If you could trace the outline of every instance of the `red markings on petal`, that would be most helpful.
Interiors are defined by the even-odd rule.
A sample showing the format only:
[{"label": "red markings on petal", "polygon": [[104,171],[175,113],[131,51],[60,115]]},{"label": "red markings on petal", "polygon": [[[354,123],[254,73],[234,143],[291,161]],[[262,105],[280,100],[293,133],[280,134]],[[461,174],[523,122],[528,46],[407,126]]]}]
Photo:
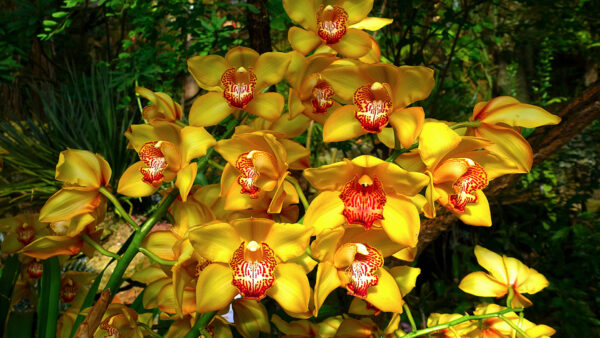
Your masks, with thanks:
[{"label": "red markings on petal", "polygon": [[315,86],[313,86],[311,103],[313,107],[313,112],[316,114],[322,114],[326,113],[328,108],[334,105],[333,104],[332,96],[334,95],[334,91],[328,82],[324,80],[319,80]]},{"label": "red markings on petal", "polygon": [[456,180],[452,186],[456,194],[449,195],[449,202],[454,209],[459,212],[464,212],[467,203],[475,203],[477,200],[476,190],[484,189],[488,184],[487,174],[481,166],[472,160],[464,158],[460,159],[451,159],[447,161],[463,161],[468,167],[465,173]]},{"label": "red markings on petal", "polygon": [[43,270],[43,264],[37,260],[32,260],[27,266],[26,270],[29,276],[34,279],[38,279],[42,276]]},{"label": "red markings on petal", "polygon": [[245,298],[260,300],[265,297],[267,291],[274,283],[274,277],[273,272],[277,263],[276,262],[273,250],[265,243],[259,243],[252,241],[247,244],[243,242],[234,253],[230,265],[233,271],[233,284]]},{"label": "red markings on petal", "polygon": [[25,223],[26,224],[19,224],[16,230],[17,237],[18,241],[24,244],[25,245],[29,244],[34,238],[35,234],[35,230],[32,227]]},{"label": "red markings on petal", "polygon": [[61,300],[65,303],[70,303],[74,299],[77,294],[78,288],[77,284],[72,279],[68,278],[61,280],[61,283],[60,294]]},{"label": "red markings on petal", "polygon": [[345,34],[347,29],[346,22],[348,18],[348,14],[342,7],[329,5],[324,7],[322,4],[317,15],[317,26],[318,28],[317,33],[322,40],[329,44],[335,44],[339,42]]},{"label": "red markings on petal", "polygon": [[254,163],[254,159],[258,156],[266,156],[272,159],[272,155],[266,152],[253,150],[249,152],[243,153],[237,158],[235,167],[240,173],[237,179],[238,184],[242,187],[241,192],[243,194],[249,194],[250,198],[254,199],[258,198],[258,193],[260,189],[255,185],[256,180],[260,175],[260,174],[255,167]]},{"label": "red markings on petal", "polygon": [[231,107],[242,109],[252,100],[257,79],[251,68],[247,69],[243,67],[237,68],[239,69],[231,68],[226,70],[221,77],[221,82],[224,88],[223,96],[227,100]]},{"label": "red markings on petal", "polygon": [[349,294],[362,298],[367,297],[367,290],[370,286],[374,286],[378,284],[378,277],[376,274],[377,270],[383,266],[383,256],[373,247],[363,244],[357,243],[357,252],[351,265],[346,269],[346,273],[348,274],[350,281],[346,286]]},{"label": "red markings on petal", "polygon": [[145,163],[145,167],[140,168],[140,170],[143,175],[143,181],[149,184],[156,185],[161,182],[162,178],[164,177],[163,173],[167,165],[165,158],[160,148],[161,141],[146,142],[140,149],[139,154],[140,159]]},{"label": "red markings on petal", "polygon": [[393,109],[391,98],[385,87],[381,83],[375,82],[373,84],[360,86],[354,93],[354,105],[359,109],[355,112],[355,116],[359,121],[361,126],[366,132],[373,133],[378,133],[389,123],[389,115]]},{"label": "red markings on petal", "polygon": [[343,214],[349,224],[361,224],[367,230],[371,229],[375,221],[383,218],[383,208],[386,202],[386,196],[381,183],[377,178],[370,179],[369,177],[363,176],[360,180],[356,177],[345,185],[339,197],[344,203],[344,209]]}]

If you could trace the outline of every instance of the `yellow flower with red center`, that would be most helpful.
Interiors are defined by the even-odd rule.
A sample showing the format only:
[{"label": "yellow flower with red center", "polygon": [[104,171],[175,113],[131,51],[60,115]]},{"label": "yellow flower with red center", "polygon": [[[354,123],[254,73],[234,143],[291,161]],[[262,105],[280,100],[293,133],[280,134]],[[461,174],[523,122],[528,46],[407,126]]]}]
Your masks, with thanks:
[{"label": "yellow flower with red center", "polygon": [[338,287],[345,287],[350,295],[363,299],[381,311],[390,312],[402,312],[402,304],[404,303],[400,289],[394,278],[387,269],[383,267],[383,259],[401,250],[404,246],[389,240],[387,235],[382,229],[373,229],[368,231],[359,226],[351,226],[344,228],[337,228],[322,232],[311,245],[313,257],[319,260],[314,296],[315,309],[313,313],[316,317],[321,306],[329,294]]},{"label": "yellow flower with red center", "polygon": [[72,271],[67,271],[61,275],[60,289],[60,293],[59,293],[61,301],[65,303],[69,303],[73,306],[79,308],[83,302],[89,288],[93,280],[96,276],[93,274],[88,272]]},{"label": "yellow flower with red center", "polygon": [[0,219],[0,232],[4,232],[4,238],[1,245],[1,251],[8,254],[17,252],[36,239],[48,234],[48,224],[39,221],[39,214],[35,214],[20,214],[14,217]]},{"label": "yellow flower with red center", "polygon": [[[480,326],[471,333],[472,337],[499,338],[510,337],[514,330],[511,326],[502,319],[497,317],[493,317],[491,318],[483,319]],[[523,330],[531,338],[551,337],[556,331],[547,325],[537,325],[524,318],[520,318],[515,312],[509,312],[503,315],[507,319]],[[477,306],[473,314],[476,315],[483,315],[498,312],[506,309],[507,308],[496,304],[489,304],[485,303]]]},{"label": "yellow flower with red center", "polygon": [[533,153],[531,147],[527,141],[521,136],[520,127],[530,128],[534,128],[546,125],[554,125],[560,123],[561,118],[548,112],[543,108],[527,104],[520,103],[517,99],[506,96],[501,96],[486,102],[481,102],[474,106],[472,121],[478,121],[481,123],[479,127],[469,127],[466,134],[486,138],[494,143],[486,147],[486,149],[510,160],[523,172],[528,172],[531,168],[533,160]]},{"label": "yellow flower with red center", "polygon": [[312,0],[301,2],[290,0],[283,0],[284,9],[291,19],[301,25],[304,29],[292,26],[288,32],[288,40],[294,49],[305,55],[321,46],[328,46],[346,58],[359,58],[368,54],[371,49],[372,43],[371,36],[361,30],[365,29],[375,31],[391,23],[393,19],[367,17],[373,6],[373,0],[354,2],[340,0],[334,1]]},{"label": "yellow flower with red center", "polygon": [[191,108],[189,118],[190,125],[197,126],[209,126],[217,124],[236,110],[244,110],[252,114],[272,121],[279,117],[284,105],[284,99],[281,94],[272,92],[262,93],[264,89],[281,81],[290,61],[288,53],[270,52],[259,55],[256,51],[245,47],[237,47],[228,51],[225,57],[214,55],[192,57],[188,61],[188,68],[198,85],[209,92],[196,99]]},{"label": "yellow flower with red center", "polygon": [[481,297],[493,297],[500,298],[509,293],[508,289],[512,288],[514,293],[514,297],[511,304],[512,308],[526,307],[532,305],[531,301],[524,296],[523,293],[534,294],[547,287],[549,283],[545,277],[534,269],[526,266],[520,261],[515,258],[503,256],[497,254],[480,246],[475,246],[475,255],[479,264],[487,270],[489,274],[480,271],[471,273],[462,279],[460,283],[459,288],[465,292]]},{"label": "yellow flower with red center", "polygon": [[188,229],[197,225],[209,222],[215,219],[215,215],[211,209],[210,204],[205,204],[206,201],[202,199],[198,193],[199,189],[192,189],[189,194],[185,202],[179,197],[173,202],[169,208],[169,210],[174,219],[174,223],[171,229],[173,231],[179,236],[184,237]]},{"label": "yellow flower with red center", "polygon": [[[231,139],[219,141],[215,148],[227,162],[221,180],[221,196],[226,198],[225,210],[242,210],[249,209],[257,204],[252,200],[265,198],[272,199],[267,209],[268,213],[279,213],[284,203],[297,203],[298,197],[292,185],[284,180],[289,173],[288,169],[303,169],[308,167],[308,159],[309,151],[297,142],[281,138],[281,134],[265,131],[261,131],[246,133],[238,133],[246,128],[239,128]],[[233,176],[238,184],[230,184]]]},{"label": "yellow flower with red center", "polygon": [[[345,105],[335,110],[327,120],[323,129],[323,139],[327,142],[338,142],[360,136],[369,133],[382,133],[387,125],[391,124],[399,138],[400,143],[405,148],[411,146],[421,129],[424,121],[424,113],[422,107],[415,107],[405,108],[410,104],[428,97],[434,85],[433,70],[429,68],[420,66],[407,66],[397,67],[385,64],[363,65],[359,67],[360,72],[356,76],[356,65],[343,65],[337,66],[333,65],[322,72],[324,78],[331,85],[335,92],[342,100],[353,103],[353,105]],[[384,132],[391,133],[391,129]]]},{"label": "yellow flower with red center", "polygon": [[119,181],[117,192],[132,197],[142,197],[152,195],[162,183],[175,180],[175,186],[179,189],[181,199],[185,201],[196,177],[197,169],[197,164],[190,161],[205,154],[207,149],[216,143],[215,139],[203,128],[190,126],[183,127],[167,122],[156,122],[152,124],[132,125],[125,135],[129,140],[131,145],[138,153],[140,160],[128,168],[123,174]]},{"label": "yellow flower with red center", "polygon": [[[477,323],[474,321],[469,321],[453,326],[450,328],[437,331],[431,334],[432,337],[441,338],[468,337],[470,333],[474,331],[477,327]],[[427,320],[427,327],[435,326],[440,324],[444,324],[462,317],[464,316],[460,314],[431,313]]]},{"label": "yellow flower with red center", "polygon": [[420,226],[419,214],[415,205],[411,202],[410,197],[414,196],[428,183],[428,177],[421,173],[409,172],[392,163],[384,161],[370,155],[364,155],[351,160],[346,160],[317,168],[305,169],[304,174],[308,181],[320,192],[311,203],[304,217],[304,223],[314,227],[317,235],[324,230],[337,227],[346,223],[351,224],[361,224],[365,229],[378,228],[383,228],[391,240],[409,247],[414,247],[417,243]]},{"label": "yellow flower with red center", "polygon": [[306,275],[307,271],[300,265],[289,261],[304,255],[313,229],[303,225],[278,223],[265,219],[248,218],[231,221],[231,223],[213,223],[193,228],[189,234],[190,241],[199,255],[206,258],[212,262],[200,273],[196,287],[196,304],[198,312],[203,313],[223,309],[239,294],[246,298],[259,300],[268,295],[279,303],[285,311],[291,314],[303,314],[307,312],[311,290]]},{"label": "yellow flower with red center", "polygon": [[108,306],[100,323],[99,328],[94,335],[94,337],[142,337],[152,335],[151,329],[153,320],[153,314],[149,313],[139,314],[134,310],[123,304],[112,303]]},{"label": "yellow flower with red center", "polygon": [[174,101],[168,94],[161,92],[152,92],[151,90],[141,87],[136,87],[136,93],[149,100],[153,104],[143,107],[142,114],[144,118],[148,123],[152,123],[160,121],[173,122],[182,118],[183,113],[180,104]]}]

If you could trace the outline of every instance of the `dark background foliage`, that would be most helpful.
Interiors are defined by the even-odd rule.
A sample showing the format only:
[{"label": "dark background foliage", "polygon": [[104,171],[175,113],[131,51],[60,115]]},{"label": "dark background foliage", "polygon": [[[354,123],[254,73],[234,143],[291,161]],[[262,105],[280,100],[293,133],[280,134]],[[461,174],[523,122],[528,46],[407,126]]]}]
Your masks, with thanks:
[{"label": "dark background foliage", "polygon": [[[126,149],[122,134],[129,124],[139,120],[139,102],[134,93],[135,84],[171,94],[187,110],[200,91],[188,75],[185,60],[193,55],[224,54],[230,47],[249,44],[252,26],[247,18],[265,8],[269,15],[270,43],[275,50],[290,51],[286,30],[292,25],[279,0],[258,1],[118,0],[0,0],[0,147],[11,152],[4,157],[4,168],[0,182],[0,214],[27,208],[34,209],[57,189],[53,171],[60,151],[68,147],[93,150],[108,158],[116,179],[136,155]],[[600,58],[600,7],[596,1],[497,0],[489,1],[459,0],[414,1],[410,0],[376,0],[372,16],[394,18],[394,23],[373,34],[381,46],[382,60],[398,65],[424,65],[435,69],[436,85],[430,97],[422,103],[429,117],[457,121],[467,119],[475,103],[501,95],[512,95],[524,102],[540,105],[554,112],[597,81]],[[600,336],[600,307],[599,184],[600,124],[596,121],[548,160],[520,179],[517,185],[491,201],[494,227],[476,228],[457,223],[427,247],[415,264],[423,270],[416,288],[407,300],[420,324],[432,312],[468,312],[477,300],[459,291],[457,285],[462,277],[478,268],[472,251],[475,243],[519,259],[546,275],[552,285],[532,298],[535,305],[526,311],[527,319],[556,327],[559,336],[579,337]],[[345,307],[344,299],[338,308],[329,308],[334,314]]]}]

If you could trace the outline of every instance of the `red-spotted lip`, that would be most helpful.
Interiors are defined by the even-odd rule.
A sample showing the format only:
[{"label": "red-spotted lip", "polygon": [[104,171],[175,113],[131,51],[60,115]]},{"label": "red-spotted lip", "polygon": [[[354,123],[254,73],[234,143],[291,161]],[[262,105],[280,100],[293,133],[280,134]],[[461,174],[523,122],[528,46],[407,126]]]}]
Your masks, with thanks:
[{"label": "red-spotted lip", "polygon": [[38,279],[42,276],[43,270],[43,264],[38,261],[34,260],[27,265],[27,269],[26,270],[29,276],[34,279]]},{"label": "red-spotted lip", "polygon": [[324,6],[322,4],[317,15],[317,33],[324,42],[329,45],[338,43],[345,34],[347,30],[346,23],[348,19],[348,14],[342,7],[336,6]]},{"label": "red-spotted lip", "polygon": [[391,112],[393,107],[390,95],[381,83],[375,82],[374,83],[362,86],[357,89],[354,94],[354,105],[358,108],[355,112],[355,117],[360,123],[364,131],[371,133],[378,133],[389,123],[389,115]]},{"label": "red-spotted lip", "polygon": [[25,245],[29,244],[34,238],[35,236],[35,231],[32,227],[25,224],[21,224],[17,227],[16,232],[18,241]]},{"label": "red-spotted lip", "polygon": [[327,112],[327,109],[333,106],[333,102],[332,97],[334,94],[334,90],[327,81],[323,80],[319,80],[313,88],[312,93],[311,103],[313,107],[313,112],[316,114],[323,114]]},{"label": "red-spotted lip", "polygon": [[267,291],[273,284],[275,279],[273,273],[277,263],[276,262],[273,250],[265,243],[259,243],[252,241],[247,244],[244,241],[234,252],[230,265],[233,271],[233,279],[232,283],[245,298],[260,300],[265,297]]},{"label": "red-spotted lip", "polygon": [[140,158],[146,166],[139,169],[143,176],[142,179],[146,183],[154,185],[162,180],[164,176],[163,173],[167,165],[165,157],[160,148],[161,141],[154,141],[150,142],[146,142],[139,150],[138,154]]},{"label": "red-spotted lip", "polygon": [[252,68],[247,68],[241,67],[237,69],[233,68],[228,69],[222,74],[221,81],[224,88],[223,96],[227,100],[230,106],[239,109],[243,109],[253,99],[255,87],[257,79]]},{"label": "red-spotted lip", "polygon": [[76,283],[72,280],[70,278],[66,280],[63,280],[60,291],[60,295],[61,299],[64,303],[70,303],[74,299],[77,294],[78,287]]},{"label": "red-spotted lip", "polygon": [[464,212],[467,204],[470,203],[476,203],[478,199],[476,190],[484,189],[488,184],[487,174],[484,169],[484,168],[472,160],[468,159],[451,159],[454,160],[461,160],[466,162],[468,166],[466,172],[455,181],[452,186],[456,194],[449,195],[449,201],[450,205],[455,211]]},{"label": "red-spotted lip", "polygon": [[235,165],[236,169],[240,172],[240,176],[238,176],[237,181],[241,188],[241,194],[248,194],[250,198],[254,199],[258,198],[259,187],[255,186],[254,184],[256,180],[260,175],[260,174],[256,169],[253,162],[253,156],[255,152],[246,152],[239,155]]},{"label": "red-spotted lip", "polygon": [[346,286],[349,294],[362,298],[367,297],[367,290],[369,287],[377,285],[379,279],[376,273],[378,269],[383,266],[383,257],[378,250],[366,244],[356,243],[357,249],[354,260],[346,270],[348,276],[350,281]]},{"label": "red-spotted lip", "polygon": [[375,221],[383,218],[383,209],[387,200],[381,182],[375,176],[369,184],[362,184],[357,176],[351,181],[346,183],[339,196],[344,204],[343,214],[349,224],[361,224],[367,230],[371,229]]}]

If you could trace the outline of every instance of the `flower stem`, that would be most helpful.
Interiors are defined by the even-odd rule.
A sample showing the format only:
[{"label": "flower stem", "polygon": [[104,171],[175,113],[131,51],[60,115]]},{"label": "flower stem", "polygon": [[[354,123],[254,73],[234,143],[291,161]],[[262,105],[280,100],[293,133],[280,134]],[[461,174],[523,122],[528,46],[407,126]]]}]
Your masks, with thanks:
[{"label": "flower stem", "polygon": [[138,231],[140,229],[138,225],[125,210],[116,197],[109,190],[104,187],[101,187],[97,190],[103,195],[109,200],[110,200],[114,207],[117,214],[121,217],[132,227],[134,231]]},{"label": "flower stem", "polygon": [[182,121],[180,120],[175,120],[174,123],[179,126],[184,128],[185,127],[189,126]]},{"label": "flower stem", "polygon": [[114,296],[122,282],[122,277],[130,263],[138,252],[141,244],[143,240],[153,227],[165,214],[170,206],[175,200],[179,194],[178,189],[173,189],[163,200],[160,205],[156,208],[152,214],[142,225],[139,231],[136,232],[128,248],[123,254],[117,264],[105,288],[111,290],[112,295]]},{"label": "flower stem", "polygon": [[519,327],[513,322],[507,318],[503,315],[499,315],[499,319],[500,318],[510,326],[517,332],[521,335],[526,338],[530,338],[528,334],[526,333]]},{"label": "flower stem", "polygon": [[450,128],[454,130],[462,128],[467,128],[471,127],[476,128],[480,126],[481,124],[481,122],[477,120],[473,120],[475,121],[467,121],[456,123],[450,126]]},{"label": "flower stem", "polygon": [[314,120],[311,120],[308,127],[306,143],[306,150],[307,148],[310,152],[311,141],[314,124]]},{"label": "flower stem", "polygon": [[172,266],[176,264],[176,260],[168,260],[160,258],[150,251],[142,247],[141,246],[138,250],[149,258],[153,261],[159,264],[163,265]]},{"label": "flower stem", "polygon": [[414,319],[410,310],[410,309],[406,303],[403,306],[403,307],[411,325],[413,331],[416,331],[417,329]]},{"label": "flower stem", "polygon": [[[205,329],[205,328],[210,322],[215,315],[216,315],[217,311],[216,311],[205,313],[201,315],[200,316],[199,320],[198,318],[195,324],[185,336],[185,338],[196,338],[200,336],[200,332]],[[199,315],[198,313],[197,316]]]},{"label": "flower stem", "polygon": [[213,160],[209,159],[208,162],[209,164],[217,169],[221,170],[222,171],[224,170],[224,166],[220,164]]},{"label": "flower stem", "polygon": [[303,192],[297,180],[294,178],[290,176],[286,176],[285,180],[291,183],[294,187],[297,192],[305,211],[305,213],[309,206],[309,204],[306,197]]},{"label": "flower stem", "polygon": [[82,234],[82,239],[87,243],[90,245],[100,253],[105,256],[113,258],[119,261],[121,257],[117,254],[105,249],[99,244],[97,243],[85,233]]},{"label": "flower stem", "polygon": [[391,155],[385,160],[388,162],[394,162],[398,156],[402,155],[401,154],[409,152],[414,149],[418,147],[419,143],[417,142],[416,142],[407,148],[395,149]]}]

